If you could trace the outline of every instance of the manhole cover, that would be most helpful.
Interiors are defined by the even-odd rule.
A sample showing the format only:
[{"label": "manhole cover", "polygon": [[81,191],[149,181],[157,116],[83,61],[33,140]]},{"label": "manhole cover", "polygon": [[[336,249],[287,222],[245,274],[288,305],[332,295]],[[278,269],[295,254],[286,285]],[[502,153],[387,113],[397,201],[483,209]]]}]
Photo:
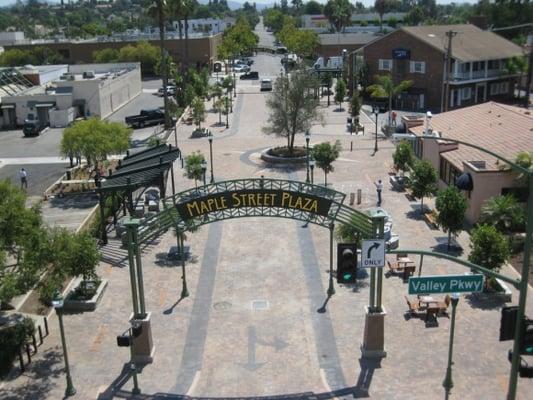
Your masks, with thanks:
[{"label": "manhole cover", "polygon": [[255,300],[253,301],[252,302],[252,310],[265,310],[269,308],[269,304],[267,300]]},{"label": "manhole cover", "polygon": [[222,311],[230,309],[232,306],[233,305],[229,302],[223,301],[222,302],[218,302],[213,305],[213,308],[216,310]]}]

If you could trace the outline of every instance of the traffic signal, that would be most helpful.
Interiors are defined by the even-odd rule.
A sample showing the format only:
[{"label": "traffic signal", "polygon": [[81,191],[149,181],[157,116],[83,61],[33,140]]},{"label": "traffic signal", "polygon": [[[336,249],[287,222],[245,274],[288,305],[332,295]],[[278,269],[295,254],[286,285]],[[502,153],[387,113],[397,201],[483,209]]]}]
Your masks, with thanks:
[{"label": "traffic signal", "polygon": [[500,336],[499,341],[513,340],[515,335],[516,322],[518,310],[518,306],[511,306],[507,307],[503,307],[501,313]]},{"label": "traffic signal", "polygon": [[350,283],[355,282],[356,278],[357,262],[357,247],[355,243],[339,243],[337,250],[337,283]]},{"label": "traffic signal", "polygon": [[520,344],[520,354],[525,355],[533,356],[533,320],[525,319],[523,323],[522,340]]},{"label": "traffic signal", "polygon": [[[518,367],[519,376],[525,378],[533,378],[533,365],[530,365],[525,359],[520,356],[519,355],[520,360],[519,361],[519,369]],[[513,354],[512,350],[508,350],[508,359],[511,363]]]},{"label": "traffic signal", "polygon": [[129,334],[124,334],[122,335],[118,335],[117,338],[117,346],[120,347],[129,347],[130,345],[130,338]]}]

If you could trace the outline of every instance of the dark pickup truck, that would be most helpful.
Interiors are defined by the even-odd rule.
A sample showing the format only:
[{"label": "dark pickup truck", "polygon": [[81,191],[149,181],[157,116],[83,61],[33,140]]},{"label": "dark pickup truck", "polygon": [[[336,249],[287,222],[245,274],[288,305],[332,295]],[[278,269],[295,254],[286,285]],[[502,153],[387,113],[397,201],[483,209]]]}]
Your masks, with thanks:
[{"label": "dark pickup truck", "polygon": [[145,126],[150,125],[163,124],[165,121],[165,114],[163,110],[159,109],[153,109],[151,110],[141,110],[140,114],[133,116],[129,116],[125,118],[125,123],[129,126],[136,128],[142,128]]}]

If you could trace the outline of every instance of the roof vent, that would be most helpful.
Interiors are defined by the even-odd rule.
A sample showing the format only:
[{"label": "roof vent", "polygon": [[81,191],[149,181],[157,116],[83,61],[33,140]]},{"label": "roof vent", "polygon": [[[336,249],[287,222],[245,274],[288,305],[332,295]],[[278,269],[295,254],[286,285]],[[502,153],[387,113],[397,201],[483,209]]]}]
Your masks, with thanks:
[{"label": "roof vent", "polygon": [[479,170],[486,169],[486,161],[469,161],[468,163],[474,167],[475,168]]}]

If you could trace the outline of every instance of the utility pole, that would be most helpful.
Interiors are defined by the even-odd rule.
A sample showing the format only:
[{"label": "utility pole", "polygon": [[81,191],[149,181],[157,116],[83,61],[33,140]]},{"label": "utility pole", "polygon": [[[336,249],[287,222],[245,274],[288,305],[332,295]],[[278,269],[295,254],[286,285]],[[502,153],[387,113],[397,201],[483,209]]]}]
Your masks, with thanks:
[{"label": "utility pole", "polygon": [[448,39],[448,43],[446,55],[446,69],[444,87],[444,103],[442,111],[446,112],[449,106],[450,84],[450,73],[452,53],[452,38],[459,33],[451,30],[446,32],[446,35]]},{"label": "utility pole", "polygon": [[168,84],[168,73],[167,52],[164,47],[165,31],[164,11],[163,9],[165,2],[164,0],[158,0],[156,4],[157,6],[158,19],[160,40],[161,60],[161,71],[163,87],[164,105],[165,122],[164,125],[165,129],[169,129],[170,127],[169,102],[167,90]]}]

